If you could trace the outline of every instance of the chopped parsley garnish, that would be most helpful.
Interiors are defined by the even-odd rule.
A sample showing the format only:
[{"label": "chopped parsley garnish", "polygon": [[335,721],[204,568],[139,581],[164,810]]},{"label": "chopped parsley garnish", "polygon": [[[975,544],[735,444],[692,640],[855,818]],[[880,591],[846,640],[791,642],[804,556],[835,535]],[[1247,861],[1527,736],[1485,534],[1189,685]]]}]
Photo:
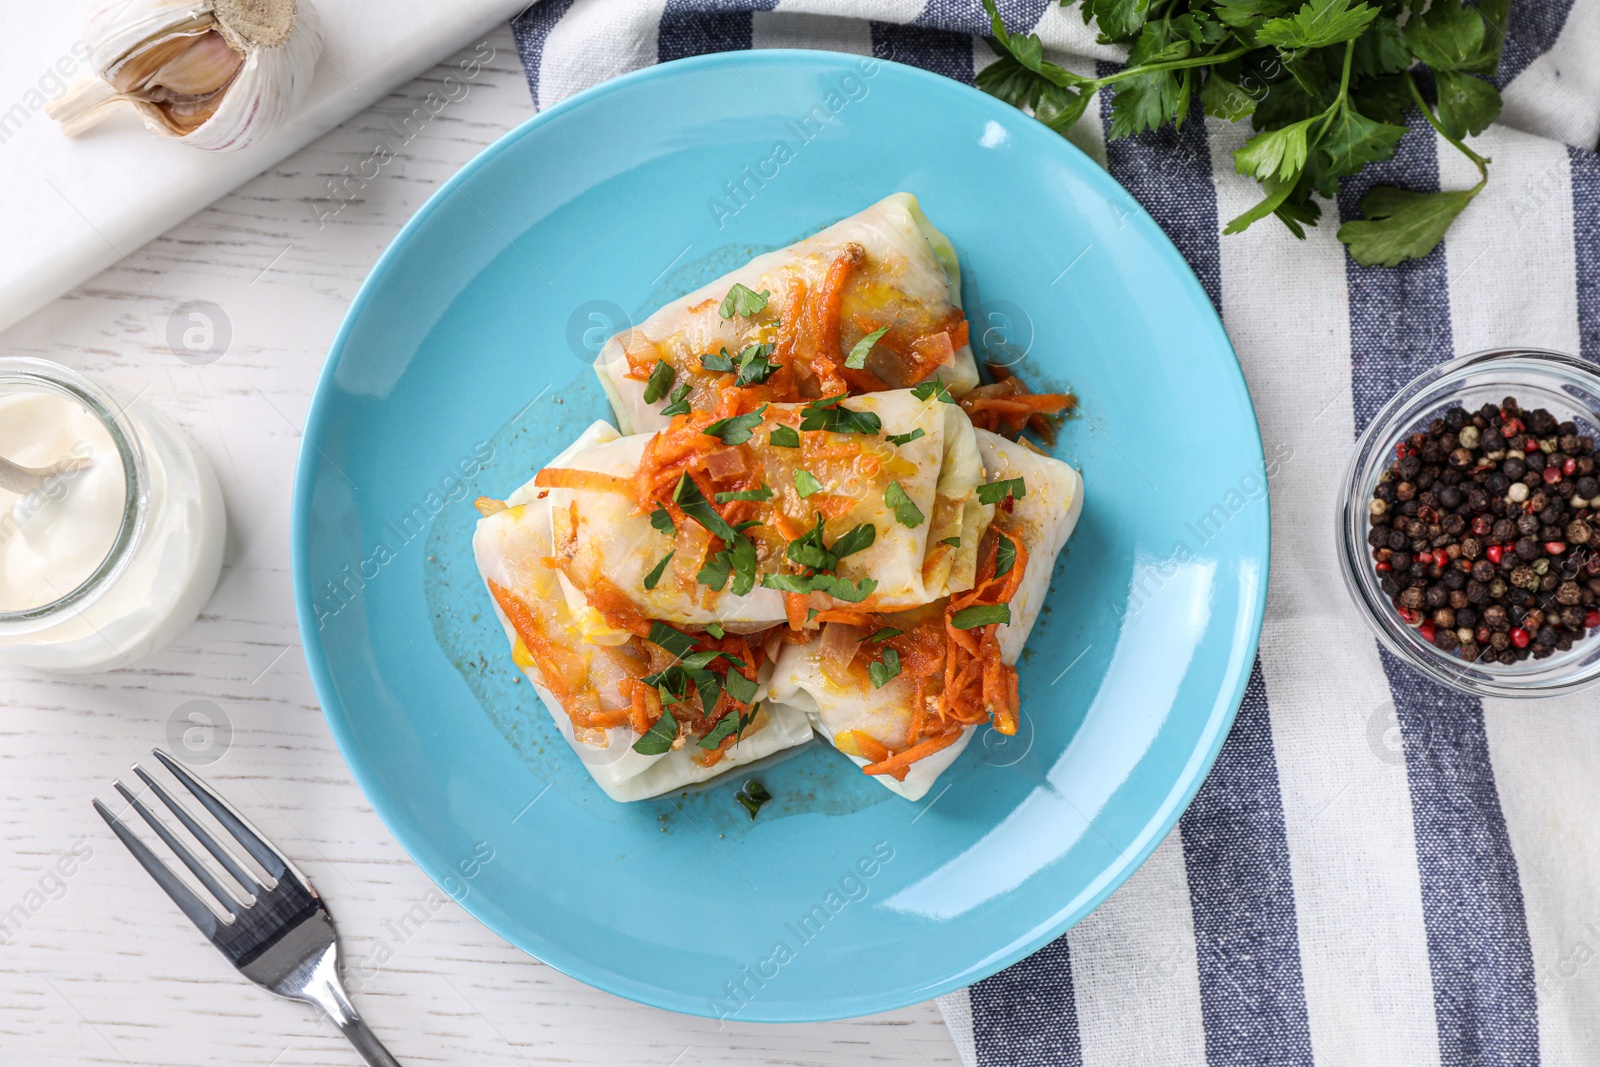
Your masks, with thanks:
[{"label": "chopped parsley garnish", "polygon": [[901,446],[921,438],[925,436],[925,431],[921,428],[917,428],[907,433],[888,435],[886,439],[896,446]]},{"label": "chopped parsley garnish", "polygon": [[677,735],[677,722],[670,712],[663,707],[662,714],[647,732],[636,741],[632,747],[635,752],[646,755],[659,755],[670,751]]},{"label": "chopped parsley garnish", "polygon": [[710,588],[719,593],[725,585],[732,571],[731,554],[725,549],[709,555],[696,575],[696,582]]},{"label": "chopped parsley garnish", "polygon": [[1016,546],[1010,537],[1001,534],[997,546],[996,569],[995,577],[1002,577],[1011,571],[1015,563],[1017,552]]},{"label": "chopped parsley garnish", "polygon": [[961,540],[959,536],[953,536],[947,538],[941,539],[939,543],[955,548],[961,547]]},{"label": "chopped parsley garnish", "polygon": [[798,432],[792,427],[779,425],[772,430],[769,436],[769,442],[773,447],[796,448],[800,447],[800,440]]},{"label": "chopped parsley garnish", "polygon": [[711,731],[697,743],[700,748],[708,750],[716,750],[729,735],[739,738],[755,716],[757,708],[752,707],[748,712],[741,714],[731,710],[719,719]]},{"label": "chopped parsley garnish", "polygon": [[731,670],[727,672],[727,677],[724,687],[731,698],[739,703],[750,705],[758,689],[758,683],[749,679],[737,670]]},{"label": "chopped parsley garnish", "polygon": [[917,400],[925,401],[933,397],[944,403],[952,404],[956,402],[941,380],[937,378],[932,378],[912,388],[911,393]]},{"label": "chopped parsley garnish", "polygon": [[1026,494],[1024,479],[1019,477],[979,485],[977,491],[980,504],[999,504],[1009,496],[1021,500]]},{"label": "chopped parsley garnish", "polygon": [[882,662],[871,662],[868,667],[868,673],[874,688],[880,689],[890,681],[901,673],[901,663],[899,653],[894,649],[886,646],[882,652]]},{"label": "chopped parsley garnish", "polygon": [[739,539],[740,535],[713,507],[690,476],[686,473],[681,476],[680,481],[674,491],[674,501],[685,514],[713,534],[730,543]]},{"label": "chopped parsley garnish", "polygon": [[666,397],[676,378],[676,371],[671,365],[660,359],[647,380],[643,395],[645,403],[652,404]]},{"label": "chopped parsley garnish", "polygon": [[726,347],[722,347],[717,354],[705,354],[700,356],[700,362],[705,370],[721,373],[732,373],[735,369],[735,358],[728,354]]},{"label": "chopped parsley garnish", "polygon": [[659,621],[653,621],[648,640],[662,648],[675,657],[682,658],[693,650],[695,639],[667,624]]},{"label": "chopped parsley garnish", "polygon": [[860,524],[839,537],[831,547],[824,543],[824,518],[818,511],[815,524],[800,537],[790,542],[785,550],[787,558],[803,567],[817,571],[833,571],[844,557],[866,548],[875,542],[876,528],[871,524]]},{"label": "chopped parsley garnish", "polygon": [[861,643],[872,642],[880,642],[885,641],[893,637],[902,635],[903,631],[894,627],[883,627],[871,634],[861,640]]},{"label": "chopped parsley garnish", "polygon": [[719,307],[719,314],[724,319],[731,319],[737,315],[748,317],[757,314],[766,308],[771,292],[764,290],[758,293],[740,283],[735,283],[724,298]]},{"label": "chopped parsley garnish", "polygon": [[957,629],[968,630],[993,624],[1009,623],[1011,619],[1009,603],[998,605],[976,605],[957,611],[950,623]]},{"label": "chopped parsley garnish", "polygon": [[702,429],[702,434],[719,438],[724,445],[740,445],[751,439],[754,428],[762,422],[768,405],[763,405],[759,410],[750,413],[718,420]]},{"label": "chopped parsley garnish", "polygon": [[897,481],[891,481],[885,491],[884,498],[885,505],[892,509],[898,522],[902,525],[913,529],[922,524],[924,515]]},{"label": "chopped parsley garnish", "polygon": [[727,659],[731,662],[738,662],[737,658],[715,649],[693,651],[681,658],[681,665],[687,670],[702,670],[719,658]]},{"label": "chopped parsley garnish", "polygon": [[675,554],[675,550],[667,553],[651,570],[644,578],[643,585],[647,591],[655,588],[663,575],[666,568]]},{"label": "chopped parsley garnish", "polygon": [[696,581],[720,592],[731,574],[733,578],[732,593],[737,596],[747,595],[754,587],[757,559],[755,547],[749,538],[737,533],[727,546],[708,557],[696,577]]},{"label": "chopped parsley garnish", "polygon": [[718,624],[714,622],[706,624],[705,629],[713,638],[720,640],[725,636],[725,630]]},{"label": "chopped parsley garnish", "polygon": [[771,795],[758,780],[749,780],[744,785],[735,795],[735,799],[747,810],[752,821],[755,820],[760,809],[764,804],[772,799]]},{"label": "chopped parsley garnish", "polygon": [[821,430],[844,433],[878,434],[881,430],[881,419],[874,413],[856,411],[839,406],[846,394],[842,394],[813,401],[801,410],[802,420],[800,429],[804,431]]},{"label": "chopped parsley garnish", "polygon": [[856,526],[839,537],[828,550],[840,561],[847,556],[871,546],[875,542],[876,528],[873,524],[865,523]]},{"label": "chopped parsley garnish", "polygon": [[763,585],[781,592],[807,593],[822,592],[847,603],[858,603],[866,599],[878,585],[876,579],[864,578],[855,583],[830,574],[821,573],[809,576],[779,574],[768,574],[763,577]]},{"label": "chopped parsley garnish", "polygon": [[686,382],[679,385],[671,392],[669,404],[661,409],[661,414],[668,417],[689,414],[692,410],[687,401],[691,388],[690,384]]},{"label": "chopped parsley garnish", "polygon": [[865,362],[876,342],[888,332],[890,327],[884,326],[864,336],[854,345],[844,361],[844,366],[850,369],[861,370],[865,368]]},{"label": "chopped parsley garnish", "polygon": [[663,507],[658,505],[651,515],[651,524],[654,529],[669,537],[675,537],[677,531],[669,512]]},{"label": "chopped parsley garnish", "polygon": [[770,361],[770,357],[776,346],[769,343],[746,346],[740,353],[734,387],[744,387],[763,383],[778,370],[780,365]]},{"label": "chopped parsley garnish", "polygon": [[763,483],[758,489],[723,492],[718,492],[715,499],[719,504],[737,501],[763,501],[770,500],[774,494],[772,489]]},{"label": "chopped parsley garnish", "polygon": [[821,492],[823,488],[820,482],[811,474],[805,470],[797,468],[793,473],[793,479],[796,490],[802,499],[808,498],[816,493]]}]

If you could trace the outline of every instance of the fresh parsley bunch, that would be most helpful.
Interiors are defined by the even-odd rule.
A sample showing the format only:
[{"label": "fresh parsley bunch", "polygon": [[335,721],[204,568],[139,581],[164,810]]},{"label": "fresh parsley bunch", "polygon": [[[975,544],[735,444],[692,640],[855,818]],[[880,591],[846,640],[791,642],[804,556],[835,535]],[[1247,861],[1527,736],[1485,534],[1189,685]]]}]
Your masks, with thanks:
[{"label": "fresh parsley bunch", "polygon": [[[1372,0],[1082,0],[1083,20],[1097,23],[1102,43],[1124,43],[1130,49],[1126,68],[1103,78],[1083,77],[1043,59],[1039,36],[1008,33],[992,0],[982,0],[994,27],[990,43],[1000,58],[977,75],[978,87],[1032,114],[1061,134],[1079,119],[1101,87],[1114,88],[1110,136],[1115,139],[1187,120],[1196,103],[1206,114],[1234,121],[1249,117],[1256,132],[1235,154],[1236,169],[1257,179],[1267,195],[1258,205],[1227,223],[1224,233],[1237,233],[1274,214],[1299,238],[1322,214],[1315,197],[1334,198],[1339,181],[1391,156],[1408,130],[1403,115],[1415,105],[1433,128],[1475,163],[1481,178],[1471,189],[1419,192],[1376,186],[1361,200],[1363,219],[1344,223],[1337,234],[1358,264],[1391,266],[1429,254],[1467,204],[1486,186],[1489,161],[1462,143],[1488,126],[1501,111],[1501,95],[1487,79],[1499,66],[1511,0]],[[1437,102],[1430,106],[1416,79],[1430,71]]]}]

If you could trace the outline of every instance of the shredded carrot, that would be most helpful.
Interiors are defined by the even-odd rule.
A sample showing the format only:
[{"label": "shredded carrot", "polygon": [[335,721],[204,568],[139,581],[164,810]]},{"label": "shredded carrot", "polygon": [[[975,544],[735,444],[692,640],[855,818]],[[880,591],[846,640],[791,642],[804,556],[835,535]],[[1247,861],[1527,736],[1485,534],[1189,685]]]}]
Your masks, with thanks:
[{"label": "shredded carrot", "polygon": [[1076,397],[1066,393],[1033,394],[1026,384],[1008,368],[990,362],[985,365],[995,380],[992,384],[977,386],[958,401],[977,427],[1017,439],[1025,428],[1031,430],[1047,443],[1053,443],[1056,430],[1049,418],[1069,412],[1076,406]]},{"label": "shredded carrot", "polygon": [[558,488],[616,492],[631,496],[635,486],[629,479],[594,471],[569,468],[545,468],[536,473],[534,485],[541,488]]},{"label": "shredded carrot", "polygon": [[[915,762],[948,747],[962,736],[962,729],[957,729],[923,741],[905,751],[875,761],[863,768],[864,773],[870,775],[888,775],[902,781]],[[856,732],[858,743],[862,734]]]},{"label": "shredded carrot", "polygon": [[790,629],[797,631],[802,629],[807,621],[808,603],[807,593],[784,593],[784,600],[787,622]]},{"label": "shredded carrot", "polygon": [[843,292],[851,276],[866,259],[865,249],[857,242],[850,242],[843,248],[830,266],[816,294],[817,298],[812,307],[813,332],[816,345],[812,366],[822,386],[824,396],[847,390],[847,384],[842,374],[843,355],[840,340],[840,332]]},{"label": "shredded carrot", "polygon": [[877,613],[841,608],[831,608],[820,612],[814,619],[820,624],[834,622],[861,627],[870,627],[877,629],[883,625],[883,617]]},{"label": "shredded carrot", "polygon": [[891,752],[887,747],[871,735],[859,730],[851,730],[851,736],[862,756],[875,764],[890,758]]}]

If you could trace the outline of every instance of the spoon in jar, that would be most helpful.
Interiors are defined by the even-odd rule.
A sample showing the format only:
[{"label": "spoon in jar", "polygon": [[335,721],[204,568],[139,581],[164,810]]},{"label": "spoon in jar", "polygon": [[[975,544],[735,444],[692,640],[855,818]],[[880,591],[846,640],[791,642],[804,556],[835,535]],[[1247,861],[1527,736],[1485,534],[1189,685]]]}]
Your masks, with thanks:
[{"label": "spoon in jar", "polygon": [[22,466],[0,457],[0,488],[22,496],[41,490],[48,481],[60,475],[78,471],[90,466],[91,457],[72,457],[68,456],[45,468],[33,468]]}]

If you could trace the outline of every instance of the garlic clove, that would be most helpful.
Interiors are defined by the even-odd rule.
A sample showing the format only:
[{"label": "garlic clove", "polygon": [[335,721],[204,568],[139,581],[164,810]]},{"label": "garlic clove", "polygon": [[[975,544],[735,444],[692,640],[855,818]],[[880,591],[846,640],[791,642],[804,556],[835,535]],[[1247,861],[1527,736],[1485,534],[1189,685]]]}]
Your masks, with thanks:
[{"label": "garlic clove", "polygon": [[91,10],[86,36],[98,78],[75,88],[46,109],[73,136],[99,121],[116,102],[134,106],[151,130],[209,150],[241,148],[263,137],[289,117],[309,88],[320,51],[320,21],[307,0],[101,0]]}]

